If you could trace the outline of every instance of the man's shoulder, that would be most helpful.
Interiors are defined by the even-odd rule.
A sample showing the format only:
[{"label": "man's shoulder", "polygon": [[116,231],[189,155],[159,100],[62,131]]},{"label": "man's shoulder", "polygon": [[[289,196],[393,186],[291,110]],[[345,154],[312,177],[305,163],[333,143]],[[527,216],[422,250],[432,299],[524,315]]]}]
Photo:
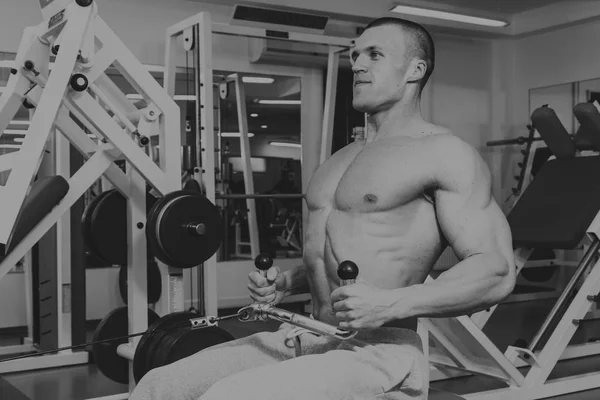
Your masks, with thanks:
[{"label": "man's shoulder", "polygon": [[446,161],[451,160],[454,162],[465,162],[474,161],[474,158],[479,158],[479,154],[476,149],[464,140],[457,136],[450,130],[446,128],[440,127],[440,130],[424,137],[429,151],[436,156],[443,156]]},{"label": "man's shoulder", "polygon": [[477,150],[471,145],[453,133],[449,130],[446,132],[431,135],[426,139],[430,142],[427,147],[429,158],[434,165],[435,175],[438,181],[443,187],[449,181],[466,186],[470,186],[474,184],[487,186],[491,178],[489,168]]}]

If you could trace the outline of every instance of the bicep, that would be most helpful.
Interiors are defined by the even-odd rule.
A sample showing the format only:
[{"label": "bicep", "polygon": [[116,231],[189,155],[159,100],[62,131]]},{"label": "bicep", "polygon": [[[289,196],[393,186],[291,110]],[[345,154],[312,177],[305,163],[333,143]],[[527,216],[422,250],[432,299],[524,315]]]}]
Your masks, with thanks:
[{"label": "bicep", "polygon": [[502,211],[490,194],[469,195],[445,190],[438,190],[436,197],[436,206],[439,226],[449,245],[454,251],[457,257],[461,260],[476,254],[487,253],[498,253],[509,260],[512,255],[512,239],[508,223]]}]

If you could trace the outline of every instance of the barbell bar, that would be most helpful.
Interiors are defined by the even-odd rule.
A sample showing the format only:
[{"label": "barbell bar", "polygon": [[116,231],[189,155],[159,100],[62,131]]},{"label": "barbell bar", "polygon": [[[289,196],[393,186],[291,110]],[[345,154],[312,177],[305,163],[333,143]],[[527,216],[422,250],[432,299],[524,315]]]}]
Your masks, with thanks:
[{"label": "barbell bar", "polygon": [[217,193],[215,197],[217,199],[302,199],[305,197],[304,194],[221,194]]},{"label": "barbell bar", "polygon": [[489,147],[509,145],[515,145],[513,144],[521,145],[525,144],[529,142],[539,141],[544,140],[540,137],[538,137],[530,138],[521,136],[515,138],[499,140],[485,142],[487,143],[485,144]]}]

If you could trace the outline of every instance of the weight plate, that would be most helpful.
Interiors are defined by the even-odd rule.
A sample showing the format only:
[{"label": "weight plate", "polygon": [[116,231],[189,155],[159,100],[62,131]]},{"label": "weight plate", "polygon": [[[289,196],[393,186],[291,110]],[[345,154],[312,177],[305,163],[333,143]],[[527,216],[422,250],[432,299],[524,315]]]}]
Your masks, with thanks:
[{"label": "weight plate", "polygon": [[193,193],[191,192],[176,191],[167,194],[156,202],[150,211],[147,218],[146,232],[146,236],[149,247],[153,252],[154,256],[164,263],[172,267],[176,265],[177,261],[174,259],[170,258],[170,255],[166,253],[162,247],[158,233],[159,232],[158,225],[158,221],[163,209],[166,204],[182,195],[182,193]]},{"label": "weight plate", "polygon": [[178,338],[184,335],[186,330],[177,330],[169,333],[162,336],[160,340],[160,346],[157,346],[154,352],[152,359],[153,364],[153,368],[161,367],[168,364],[168,355],[171,349],[173,342],[177,341]]},{"label": "weight plate", "polygon": [[183,188],[183,190],[187,191],[191,191],[202,194],[202,190],[200,185],[198,181],[192,178],[193,179],[189,179],[184,183]]},{"label": "weight plate", "polygon": [[[89,249],[93,252],[95,256],[112,265],[127,265],[127,253],[128,249],[127,232],[127,201],[125,197],[115,189],[103,192],[92,201],[85,211],[82,219],[84,240]],[[147,187],[146,196],[146,206],[147,212],[152,207],[157,200],[150,192],[149,187]],[[154,256],[148,251],[149,259]]]},{"label": "weight plate", "polygon": [[160,347],[161,340],[164,335],[172,332],[170,331],[162,331],[176,326],[179,322],[188,320],[197,317],[197,314],[189,312],[175,312],[162,317],[149,326],[147,333],[142,336],[136,348],[133,363],[133,372],[135,383],[139,382],[146,373],[153,368],[153,357],[158,347]]},{"label": "weight plate", "polygon": [[107,195],[107,192],[102,192],[93,199],[84,210],[82,217],[82,234],[85,246],[94,254],[94,256],[98,257],[98,254],[94,246],[94,244],[91,238],[91,216],[94,210],[103,197]]},{"label": "weight plate", "polygon": [[175,266],[175,261],[169,258],[169,255],[162,252],[156,233],[157,232],[156,228],[157,220],[164,203],[169,201],[179,195],[179,190],[166,195],[155,202],[153,206],[150,210],[147,216],[146,229],[146,238],[149,249],[152,251],[153,256],[157,258],[165,264],[171,266]]},{"label": "weight plate", "polygon": [[113,265],[127,265],[127,202],[124,196],[115,189],[108,191],[93,210],[90,221],[91,232],[91,239],[98,254],[98,256]]},{"label": "weight plate", "polygon": [[148,365],[148,371],[161,366],[162,366],[160,358],[164,348],[170,336],[180,334],[191,329],[188,327],[181,329],[170,329],[187,322],[189,319],[198,317],[198,314],[188,311],[184,311],[170,314],[169,322],[165,324],[168,330],[161,334],[156,334],[152,344],[149,348]]},{"label": "weight plate", "polygon": [[[197,266],[212,256],[218,249],[221,243],[223,227],[219,209],[205,197],[197,193],[189,191],[177,191],[168,194],[156,203],[152,209],[148,218],[147,229],[147,237],[155,256],[169,266],[181,268],[191,268]],[[187,226],[201,223],[204,227],[203,234],[194,234]]]},{"label": "weight plate", "polygon": [[[162,286],[160,270],[155,260],[149,259],[148,261],[147,276],[147,303],[152,304],[158,302],[161,296],[162,290]],[[119,290],[122,301],[126,304],[128,304],[128,291],[127,285],[128,279],[127,266],[124,265],[120,267],[119,274]]]},{"label": "weight plate", "polygon": [[[128,384],[129,380],[129,361],[117,354],[117,347],[121,344],[129,342],[127,338],[122,339],[108,342],[98,343],[92,345],[92,352],[94,360],[99,369],[105,376],[114,381],[123,384]],[[120,307],[110,312],[99,324],[94,332],[93,341],[98,341],[121,337],[128,335],[128,307]],[[155,323],[160,317],[153,311],[148,308],[148,321],[149,325]]]},{"label": "weight plate", "polygon": [[208,327],[192,330],[184,330],[176,331],[166,337],[162,340],[161,347],[156,357],[155,362],[156,366],[164,366],[190,356],[200,351],[213,346],[233,340],[235,339],[230,333],[218,327]]}]

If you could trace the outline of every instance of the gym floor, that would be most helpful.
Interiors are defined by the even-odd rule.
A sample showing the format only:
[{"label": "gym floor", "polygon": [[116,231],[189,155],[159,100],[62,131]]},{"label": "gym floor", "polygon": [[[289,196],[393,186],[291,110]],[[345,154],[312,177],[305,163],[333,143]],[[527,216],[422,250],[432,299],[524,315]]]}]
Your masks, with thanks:
[{"label": "gym floor", "polygon": [[[0,400],[81,400],[127,392],[127,387],[111,381],[102,375],[93,364],[63,368],[7,374],[0,378]],[[550,299],[518,303],[502,304],[497,310],[486,326],[484,330],[502,351],[519,338],[531,340],[555,301]],[[504,387],[492,379],[481,377],[467,377],[434,382],[430,385],[435,388],[459,394]],[[600,356],[563,362],[552,372],[551,379],[571,374],[597,371],[600,360]],[[255,332],[267,330],[276,330],[279,324],[275,322],[242,323],[238,321],[223,321],[220,326],[232,333],[236,338],[246,336]],[[581,343],[596,339],[600,334],[600,321],[588,321],[580,327],[572,343]],[[600,398],[600,389],[551,398],[558,400],[590,400]],[[0,338],[0,345],[14,344],[16,339],[4,336]],[[89,332],[88,338],[91,342],[93,332]]]}]

